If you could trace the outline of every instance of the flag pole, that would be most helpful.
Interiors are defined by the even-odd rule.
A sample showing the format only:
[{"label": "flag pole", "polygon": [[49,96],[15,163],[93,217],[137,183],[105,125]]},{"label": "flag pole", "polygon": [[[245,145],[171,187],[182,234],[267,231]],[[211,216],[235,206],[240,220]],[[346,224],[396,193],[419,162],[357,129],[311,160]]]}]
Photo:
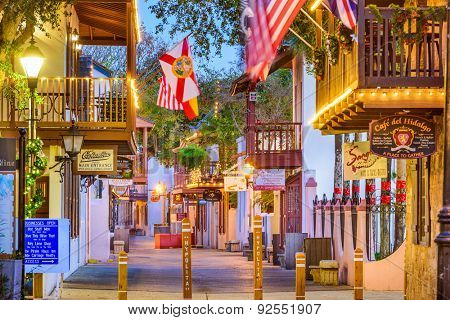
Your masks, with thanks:
[{"label": "flag pole", "polygon": [[312,50],[314,51],[315,50],[313,46],[302,37],[296,32],[291,28],[289,28],[289,32],[290,30],[291,32],[292,33],[299,39],[304,43]]}]

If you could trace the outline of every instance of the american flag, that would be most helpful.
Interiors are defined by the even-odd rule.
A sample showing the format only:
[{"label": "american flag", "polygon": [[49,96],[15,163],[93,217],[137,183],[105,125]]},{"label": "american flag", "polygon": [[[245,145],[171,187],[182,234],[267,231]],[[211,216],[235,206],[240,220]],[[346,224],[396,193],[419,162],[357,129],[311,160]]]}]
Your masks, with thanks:
[{"label": "american flag", "polygon": [[163,108],[165,108],[171,110],[183,110],[183,104],[178,102],[178,101],[171,88],[166,80],[165,76],[164,76],[159,79],[160,83],[159,95],[158,96],[157,105]]},{"label": "american flag", "polygon": [[254,16],[250,20],[251,35],[248,42],[247,49],[247,72],[253,81],[266,79],[271,64],[276,55],[277,48],[281,43],[290,26],[298,13],[307,0],[249,0],[249,4]]},{"label": "american flag", "polygon": [[331,12],[339,19],[340,19],[345,26],[350,29],[354,29],[356,25],[357,15],[357,3],[352,0],[324,0],[324,5],[328,7]]}]

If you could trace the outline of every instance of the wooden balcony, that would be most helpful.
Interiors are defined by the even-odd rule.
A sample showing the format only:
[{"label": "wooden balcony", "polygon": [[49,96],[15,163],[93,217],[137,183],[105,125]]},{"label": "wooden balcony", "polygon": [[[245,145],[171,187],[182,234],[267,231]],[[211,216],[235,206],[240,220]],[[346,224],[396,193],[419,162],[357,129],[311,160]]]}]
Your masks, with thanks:
[{"label": "wooden balcony", "polygon": [[247,161],[252,164],[255,168],[296,168],[301,167],[302,163],[301,140],[301,123],[256,123],[253,127],[249,127],[247,131]]},{"label": "wooden balcony", "polygon": [[[438,21],[429,20],[422,39],[408,42],[395,33],[391,20],[394,11],[389,8],[379,8],[382,17],[379,21],[369,8],[364,8],[364,3],[360,0],[357,27],[357,41],[353,42],[352,50],[347,55],[340,51],[337,65],[331,66],[327,60],[323,80],[317,81],[316,105],[317,111],[313,124],[324,133],[339,133],[359,131],[367,131],[369,122],[375,119],[405,110],[410,114],[431,115],[440,113],[444,105],[444,97],[443,93],[445,56],[445,36],[446,24]],[[405,24],[405,33],[416,33],[417,18],[411,18]]]},{"label": "wooden balcony", "polygon": [[[71,121],[74,120],[81,131],[86,134],[85,143],[103,144],[107,143],[119,144],[119,154],[134,154],[136,148],[133,134],[135,122],[130,120],[135,114],[132,97],[134,93],[130,85],[125,78],[41,78],[38,83],[37,92],[43,100],[36,105],[37,120],[36,124],[39,136],[45,140],[59,140],[62,129],[71,127]],[[0,128],[14,131],[18,128],[27,126],[30,115],[28,109],[18,110],[17,99],[7,99],[3,94],[0,98]]]},{"label": "wooden balcony", "polygon": [[184,190],[183,193],[194,193],[201,192],[206,189],[217,188],[223,188],[223,178],[221,173],[220,168],[219,162],[214,161],[210,161],[205,165],[198,169],[191,170],[187,170],[179,166],[175,166],[174,179],[174,189]]},{"label": "wooden balcony", "polygon": [[145,163],[145,159],[144,154],[140,153],[135,156],[133,156],[133,182],[139,184],[147,184],[147,176],[148,178],[147,170],[147,166]]}]

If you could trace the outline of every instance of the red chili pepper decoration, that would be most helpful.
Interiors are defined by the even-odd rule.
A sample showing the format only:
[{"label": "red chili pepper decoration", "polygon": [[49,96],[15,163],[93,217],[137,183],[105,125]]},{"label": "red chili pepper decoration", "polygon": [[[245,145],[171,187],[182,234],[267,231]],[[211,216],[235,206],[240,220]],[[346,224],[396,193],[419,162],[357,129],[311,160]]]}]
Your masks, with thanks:
[{"label": "red chili pepper decoration", "polygon": [[350,196],[350,189],[349,188],[345,188],[343,194],[343,195],[347,197]]},{"label": "red chili pepper decoration", "polygon": [[375,193],[376,185],[374,184],[369,184],[371,185],[367,185],[366,190],[367,188],[367,192],[373,193],[374,191]]},{"label": "red chili pepper decoration", "polygon": [[391,189],[391,182],[389,181],[382,181],[381,184],[381,190],[384,191],[390,191]]},{"label": "red chili pepper decoration", "polygon": [[359,193],[360,191],[360,186],[356,185],[352,185],[352,190],[354,193],[357,192]]},{"label": "red chili pepper decoration", "polygon": [[396,196],[396,202],[398,203],[402,203],[406,202],[406,194],[402,193],[398,194]]},{"label": "red chili pepper decoration", "polygon": [[334,190],[334,194],[339,195],[342,193],[342,188],[339,188],[335,187]]},{"label": "red chili pepper decoration", "polygon": [[398,180],[397,179],[396,184],[397,189],[406,189],[406,180]]},{"label": "red chili pepper decoration", "polygon": [[389,195],[385,195],[381,196],[381,203],[384,204],[390,204],[391,200],[391,196]]}]

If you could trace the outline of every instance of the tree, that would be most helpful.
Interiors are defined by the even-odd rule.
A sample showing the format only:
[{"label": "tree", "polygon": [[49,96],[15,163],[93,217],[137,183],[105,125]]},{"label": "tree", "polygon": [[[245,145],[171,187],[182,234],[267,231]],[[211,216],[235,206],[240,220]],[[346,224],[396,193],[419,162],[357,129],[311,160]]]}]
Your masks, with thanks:
[{"label": "tree", "polygon": [[70,0],[65,1],[59,0],[2,0],[0,3],[0,12],[2,13],[0,23],[0,87],[2,86],[6,75],[10,77],[12,72],[11,61],[12,57],[19,51],[34,32],[36,27],[45,32],[47,27],[54,29],[59,27],[61,8],[73,2]]}]

